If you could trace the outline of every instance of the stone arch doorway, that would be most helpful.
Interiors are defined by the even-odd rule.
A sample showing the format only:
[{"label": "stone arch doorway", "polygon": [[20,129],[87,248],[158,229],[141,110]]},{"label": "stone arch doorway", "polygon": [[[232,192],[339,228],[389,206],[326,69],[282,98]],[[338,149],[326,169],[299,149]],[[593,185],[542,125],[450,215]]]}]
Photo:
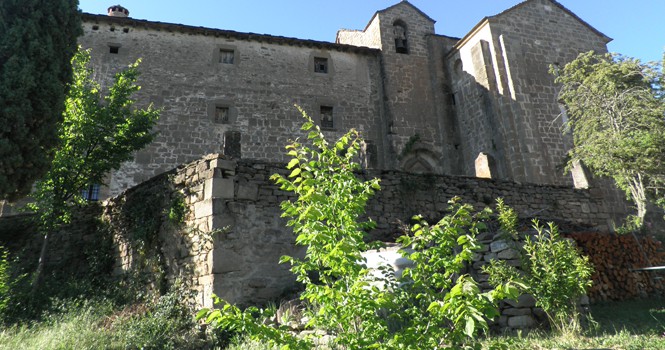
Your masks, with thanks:
[{"label": "stone arch doorway", "polygon": [[411,151],[400,160],[400,169],[407,172],[420,174],[433,173],[439,173],[440,166],[436,156],[434,153],[426,149],[417,149]]}]

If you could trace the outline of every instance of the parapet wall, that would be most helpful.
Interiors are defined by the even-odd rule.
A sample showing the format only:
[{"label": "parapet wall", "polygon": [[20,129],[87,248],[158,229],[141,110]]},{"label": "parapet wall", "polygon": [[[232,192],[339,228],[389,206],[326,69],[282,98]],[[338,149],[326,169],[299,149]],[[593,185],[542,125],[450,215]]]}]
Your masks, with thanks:
[{"label": "parapet wall", "polygon": [[[281,190],[268,178],[275,173],[286,173],[284,164],[245,160],[234,161],[235,169],[233,176],[222,180],[214,177],[204,192],[212,195],[208,203],[213,207],[208,212],[212,213],[211,229],[228,228],[215,239],[213,262],[214,290],[216,294],[241,303],[268,301],[287,289],[292,278],[286,267],[276,265],[280,255],[299,253],[293,245],[293,236],[284,219],[280,217],[279,203],[290,198],[291,194]],[[605,230],[613,217],[620,214],[619,210],[622,206],[605,201],[602,191],[519,183],[467,177],[411,174],[397,171],[385,171],[373,173],[361,174],[364,178],[381,177],[381,190],[368,202],[366,215],[378,223],[376,229],[369,233],[370,239],[392,241],[414,214],[419,214],[430,220],[439,220],[444,214],[451,198],[457,196],[478,208],[494,205],[495,198],[501,197],[524,218],[538,217],[564,223]],[[200,208],[194,215],[201,217],[204,209]],[[223,181],[219,188],[216,181]]]}]

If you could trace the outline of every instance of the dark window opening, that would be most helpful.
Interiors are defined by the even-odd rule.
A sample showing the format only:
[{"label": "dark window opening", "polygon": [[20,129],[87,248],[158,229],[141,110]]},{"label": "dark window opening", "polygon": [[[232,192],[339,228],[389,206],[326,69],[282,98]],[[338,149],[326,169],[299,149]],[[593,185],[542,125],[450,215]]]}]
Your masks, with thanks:
[{"label": "dark window opening", "polygon": [[321,73],[328,73],[328,60],[327,58],[315,57],[314,60],[314,72]]},{"label": "dark window opening", "polygon": [[223,107],[217,106],[219,107],[215,107],[214,123],[219,124],[228,124],[230,119],[229,118],[229,108],[227,107]]},{"label": "dark window opening", "polygon": [[98,201],[99,199],[99,195],[100,185],[98,184],[93,184],[89,186],[88,187],[81,190],[81,196],[82,196],[84,200],[91,201]]},{"label": "dark window opening", "polygon": [[322,130],[323,129],[333,129],[334,127],[333,112],[333,107],[329,106],[321,106],[320,109],[320,114],[321,119],[320,121]]},{"label": "dark window opening", "polygon": [[109,52],[112,54],[118,54],[119,52],[119,46],[109,46]]},{"label": "dark window opening", "polygon": [[220,49],[219,62],[219,63],[230,64],[234,64],[234,50],[228,49]]},{"label": "dark window opening", "polygon": [[396,52],[403,54],[408,54],[408,49],[407,36],[406,25],[402,22],[398,20],[393,26],[395,41]]}]

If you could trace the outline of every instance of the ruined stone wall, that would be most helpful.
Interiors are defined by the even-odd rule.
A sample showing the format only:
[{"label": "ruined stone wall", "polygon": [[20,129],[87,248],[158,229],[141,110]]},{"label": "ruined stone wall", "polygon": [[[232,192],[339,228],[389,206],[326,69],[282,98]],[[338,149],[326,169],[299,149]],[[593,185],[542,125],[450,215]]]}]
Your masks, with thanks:
[{"label": "ruined stone wall", "polygon": [[[284,159],[283,145],[296,133],[303,121],[293,104],[300,104],[316,121],[320,120],[320,106],[333,107],[334,126],[325,132],[336,136],[353,126],[382,150],[380,73],[378,51],[332,44],[249,34],[241,37],[236,33],[212,30],[204,32],[196,28],[127,19],[88,15],[84,19],[84,33],[79,42],[85,48],[92,48],[92,63],[97,79],[109,85],[112,74],[138,58],[142,58],[139,83],[143,89],[134,96],[142,107],[152,103],[163,111],[155,129],[158,135],[154,142],[136,154],[134,161],[129,162],[110,177],[110,194],[114,195],[157,174],[197,158],[204,154],[224,151],[230,142],[241,141],[236,157],[279,161]],[[327,58],[327,73],[314,73],[314,58]],[[233,63],[221,62],[224,49],[233,52]],[[225,118],[216,118],[217,107],[226,108]],[[118,53],[110,53],[114,46]]]},{"label": "ruined stone wall", "polygon": [[[268,178],[275,173],[285,174],[284,164],[243,160],[237,160],[234,176],[224,180],[225,193],[210,200],[212,219],[210,229],[228,228],[215,238],[213,264],[214,292],[232,301],[242,303],[267,301],[294,287],[293,278],[285,266],[276,265],[280,256],[285,254],[296,255],[301,253],[292,243],[294,238],[284,219],[280,217],[279,202],[291,198],[291,194],[281,190]],[[604,200],[599,190],[577,190],[562,186],[550,186],[454,176],[408,174],[397,171],[378,171],[360,176],[381,178],[381,190],[367,203],[367,216],[376,221],[378,227],[369,234],[370,238],[391,241],[403,230],[404,225],[409,223],[412,216],[418,214],[431,221],[439,220],[445,213],[448,206],[448,200],[455,196],[479,209],[488,206],[493,206],[496,198],[501,197],[524,218],[540,217],[543,221],[552,220],[569,225],[606,229],[613,214],[613,204]],[[498,253],[496,248],[487,251]],[[197,208],[196,217],[201,216]]]},{"label": "ruined stone wall", "polygon": [[[293,195],[279,189],[269,178],[274,173],[285,173],[284,164],[260,161],[230,159],[218,154],[212,154],[129,190],[106,203],[105,215],[115,235],[119,253],[117,273],[145,275],[158,268],[166,272],[161,281],[149,281],[155,286],[180,280],[197,291],[196,304],[210,306],[212,292],[231,302],[243,304],[268,302],[297,287],[288,266],[276,263],[282,255],[301,255],[303,250],[294,246],[294,237],[281,214],[279,204]],[[611,203],[604,201],[599,192],[594,190],[576,190],[566,187],[529,184],[455,176],[409,174],[397,171],[376,171],[358,176],[381,178],[381,190],[367,203],[367,216],[377,222],[377,228],[368,234],[370,238],[391,242],[409,223],[412,216],[419,214],[431,221],[439,220],[445,213],[450,199],[455,196],[479,209],[492,204],[500,196],[524,218],[539,217],[543,219],[605,229],[612,216]],[[157,266],[143,258],[152,255],[160,255]],[[185,209],[181,220],[174,220],[180,206]]]},{"label": "ruined stone wall", "polygon": [[130,279],[134,285],[143,285],[154,290],[163,291],[177,281],[197,292],[196,299],[191,302],[201,305],[204,292],[211,289],[212,284],[209,280],[212,243],[207,223],[193,218],[191,214],[196,206],[201,200],[204,183],[213,176],[206,159],[201,159],[150,179],[106,201],[103,216],[113,234],[116,253],[115,275]]}]

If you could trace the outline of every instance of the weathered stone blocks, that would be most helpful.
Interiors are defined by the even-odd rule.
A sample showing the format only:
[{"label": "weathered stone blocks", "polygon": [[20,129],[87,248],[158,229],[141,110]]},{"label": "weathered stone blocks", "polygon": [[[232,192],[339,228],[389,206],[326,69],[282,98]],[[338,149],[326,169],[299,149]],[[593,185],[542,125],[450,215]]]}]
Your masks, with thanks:
[{"label": "weathered stone blocks", "polygon": [[204,192],[204,197],[206,200],[214,198],[232,199],[234,195],[235,188],[233,179],[227,178],[210,178],[205,181]]},{"label": "weathered stone blocks", "polygon": [[508,327],[521,329],[524,328],[532,328],[537,325],[533,317],[529,315],[519,315],[521,316],[516,316],[508,317],[507,322]]}]

